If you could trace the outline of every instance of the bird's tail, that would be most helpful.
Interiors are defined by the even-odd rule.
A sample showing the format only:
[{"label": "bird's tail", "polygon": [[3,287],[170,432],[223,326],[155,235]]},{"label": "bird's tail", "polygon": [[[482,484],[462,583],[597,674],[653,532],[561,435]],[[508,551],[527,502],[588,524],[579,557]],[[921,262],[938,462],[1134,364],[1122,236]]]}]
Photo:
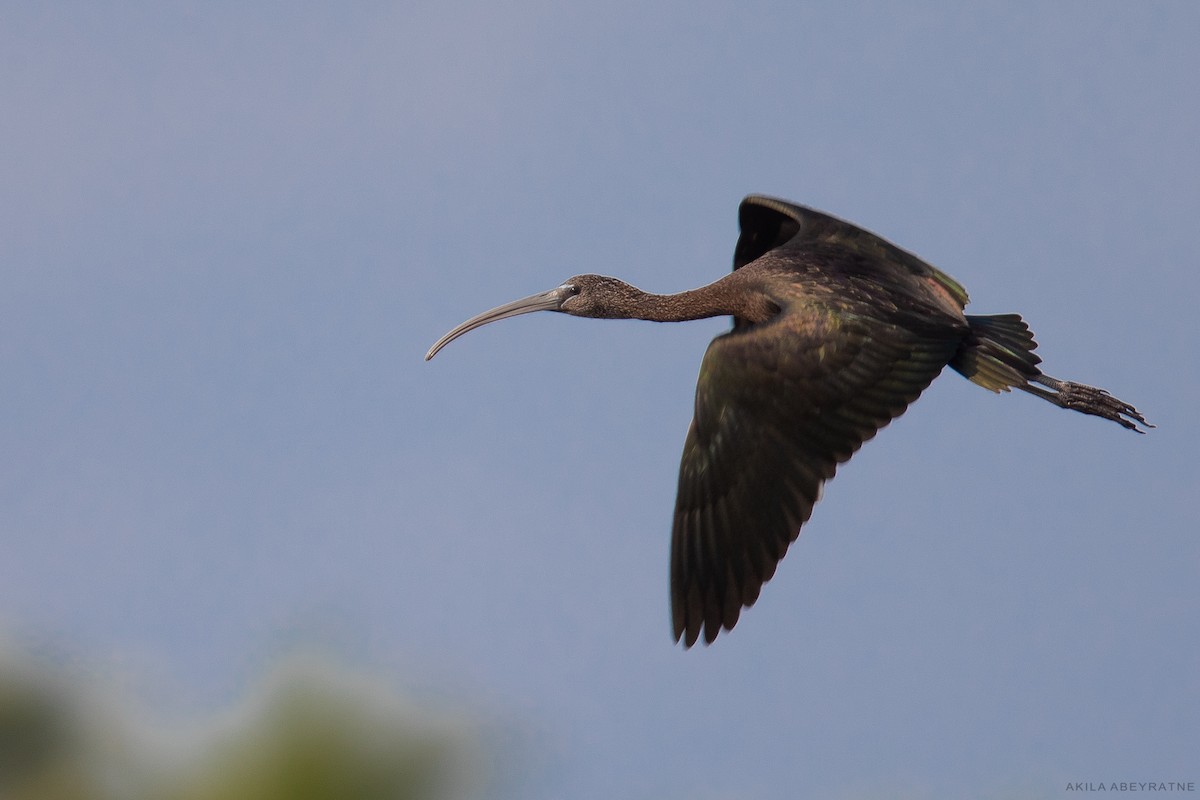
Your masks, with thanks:
[{"label": "bird's tail", "polygon": [[973,382],[994,392],[1007,391],[1014,387],[1022,388],[1042,373],[1036,366],[1042,361],[1033,351],[1038,347],[1027,324],[1016,313],[1002,315],[978,316],[967,315],[969,333],[950,362],[950,366]]},{"label": "bird's tail", "polygon": [[1016,314],[981,316],[966,315],[970,330],[949,365],[973,382],[994,392],[1006,391],[1016,388],[1046,400],[1058,406],[1109,419],[1129,429],[1141,432],[1135,422],[1153,428],[1133,406],[1110,395],[1105,390],[1083,384],[1056,379],[1046,375],[1036,366],[1042,361],[1034,352],[1037,345],[1027,324]]}]

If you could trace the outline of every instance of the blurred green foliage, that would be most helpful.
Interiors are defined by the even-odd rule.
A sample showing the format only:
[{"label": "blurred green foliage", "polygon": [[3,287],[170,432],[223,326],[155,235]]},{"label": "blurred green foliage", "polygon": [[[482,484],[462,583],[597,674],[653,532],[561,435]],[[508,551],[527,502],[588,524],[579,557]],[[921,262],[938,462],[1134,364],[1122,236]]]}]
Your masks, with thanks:
[{"label": "blurred green foliage", "polygon": [[0,656],[0,797],[4,800],[415,800],[456,797],[475,792],[473,736],[467,725],[417,709],[378,682],[326,664],[295,662],[280,667],[238,708],[212,722],[184,727],[138,722],[137,709],[46,665]]}]

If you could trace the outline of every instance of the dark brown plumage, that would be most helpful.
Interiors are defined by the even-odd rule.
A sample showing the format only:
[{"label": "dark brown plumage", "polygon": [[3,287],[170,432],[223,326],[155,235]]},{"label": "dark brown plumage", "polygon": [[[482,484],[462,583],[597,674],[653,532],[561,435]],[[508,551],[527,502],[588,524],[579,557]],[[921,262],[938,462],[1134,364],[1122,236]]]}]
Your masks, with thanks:
[{"label": "dark brown plumage", "polygon": [[1040,372],[1032,334],[1019,315],[970,316],[962,313],[969,297],[959,283],[911,254],[858,227],[813,210],[771,198],[750,195],[741,203],[733,272],[708,286],[674,295],[651,295],[614,278],[594,275],[575,276],[553,290],[487,311],[450,331],[429,350],[428,360],[453,338],[488,322],[541,309],[588,317],[680,321],[725,315],[734,317],[733,330],[712,341],[701,364],[693,419],[684,444],[672,537],[670,576],[674,636],[690,647],[701,636],[711,644],[722,628],[732,630],[742,609],[753,604],[819,499],[822,485],[867,440],[906,409],[947,365],[981,386],[997,392],[1017,388],[1063,407],[1109,419],[1133,431],[1146,422],[1136,409],[1097,388],[1052,378]]}]

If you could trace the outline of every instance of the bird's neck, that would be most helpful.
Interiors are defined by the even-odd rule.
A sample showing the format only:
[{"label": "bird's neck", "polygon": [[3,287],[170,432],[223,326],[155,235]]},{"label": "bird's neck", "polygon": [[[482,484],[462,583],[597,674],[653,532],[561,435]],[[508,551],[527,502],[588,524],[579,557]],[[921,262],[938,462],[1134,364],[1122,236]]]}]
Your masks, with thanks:
[{"label": "bird's neck", "polygon": [[752,322],[765,322],[778,312],[778,308],[766,295],[745,283],[737,273],[732,273],[715,282],[693,290],[663,295],[640,292],[632,304],[633,318],[646,320],[668,322],[686,321],[721,316],[734,316]]}]

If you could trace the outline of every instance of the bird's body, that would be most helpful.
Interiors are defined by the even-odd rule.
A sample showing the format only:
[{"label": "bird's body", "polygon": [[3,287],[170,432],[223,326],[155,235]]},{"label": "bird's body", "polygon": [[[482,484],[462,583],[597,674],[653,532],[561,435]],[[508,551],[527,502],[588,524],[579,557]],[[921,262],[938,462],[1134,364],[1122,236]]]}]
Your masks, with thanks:
[{"label": "bird's body", "polygon": [[674,520],[670,574],[674,635],[690,646],[703,634],[707,642],[734,626],[743,607],[751,606],[817,503],[822,485],[865,441],[906,409],[947,365],[993,392],[1017,388],[1067,408],[1104,417],[1134,430],[1145,421],[1133,407],[1091,386],[1053,379],[1040,372],[1032,335],[1018,315],[965,316],[967,293],[953,279],[909,253],[850,223],[779,200],[751,195],[743,201],[733,272],[705,287],[673,295],[651,295],[611,277],[578,275],[555,289],[481,314],[448,333],[428,352],[427,360],[454,337],[488,322],[533,310],[555,310],[578,316],[678,321],[725,315],[734,317],[734,328],[711,342],[700,367],[694,415],[684,446]]}]

